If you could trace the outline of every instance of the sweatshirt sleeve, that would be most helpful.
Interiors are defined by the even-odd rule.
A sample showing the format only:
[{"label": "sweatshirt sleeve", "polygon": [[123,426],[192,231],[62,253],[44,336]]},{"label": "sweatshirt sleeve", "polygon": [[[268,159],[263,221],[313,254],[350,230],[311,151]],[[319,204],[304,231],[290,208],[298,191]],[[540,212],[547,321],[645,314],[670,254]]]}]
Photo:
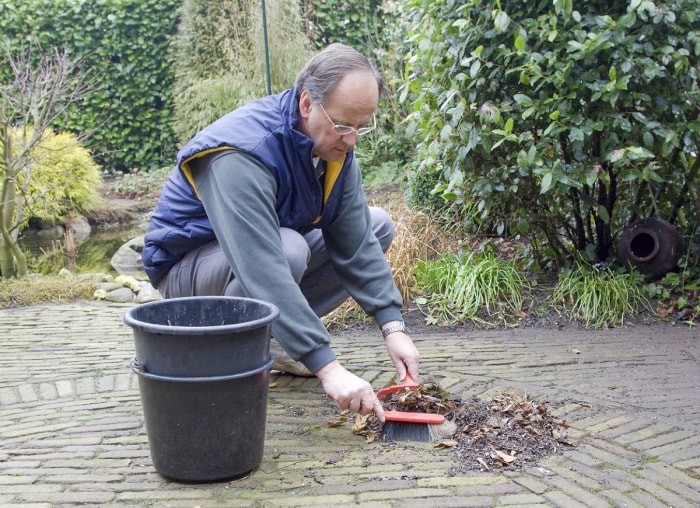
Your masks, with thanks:
[{"label": "sweatshirt sleeve", "polygon": [[280,309],[280,318],[271,326],[272,334],[293,359],[300,361],[314,373],[336,358],[330,346],[330,337],[321,320],[316,316],[292,276],[282,249],[279,221],[275,209],[277,184],[270,172],[252,156],[238,152],[226,152],[213,158],[208,165],[202,165],[195,170],[195,181],[207,214],[223,251],[244,291],[246,296],[272,303]]},{"label": "sweatshirt sleeve", "polygon": [[324,239],[329,256],[344,287],[369,316],[373,317],[379,326],[389,321],[403,319],[401,312],[403,301],[399,291],[394,282],[392,271],[377,239],[373,233],[369,211],[364,193],[359,165],[354,161],[348,169],[342,205],[339,215],[335,221],[323,230]]}]

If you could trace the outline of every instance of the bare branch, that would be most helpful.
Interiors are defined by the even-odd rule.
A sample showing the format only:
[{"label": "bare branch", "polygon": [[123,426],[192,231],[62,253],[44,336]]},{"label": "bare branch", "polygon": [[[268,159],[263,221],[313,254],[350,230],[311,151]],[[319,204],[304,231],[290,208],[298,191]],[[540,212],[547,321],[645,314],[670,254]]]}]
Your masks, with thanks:
[{"label": "bare branch", "polygon": [[83,60],[73,61],[65,50],[54,49],[45,53],[41,47],[31,45],[14,52],[6,45],[0,51],[5,54],[11,73],[11,82],[0,83],[0,148],[3,152],[0,164],[0,272],[4,278],[16,274],[23,275],[26,271],[26,259],[17,243],[18,227],[26,217],[28,203],[24,196],[32,176],[34,154],[46,132],[52,129],[58,118],[65,114],[68,108],[84,99],[97,86],[97,80],[90,69],[85,68]]}]

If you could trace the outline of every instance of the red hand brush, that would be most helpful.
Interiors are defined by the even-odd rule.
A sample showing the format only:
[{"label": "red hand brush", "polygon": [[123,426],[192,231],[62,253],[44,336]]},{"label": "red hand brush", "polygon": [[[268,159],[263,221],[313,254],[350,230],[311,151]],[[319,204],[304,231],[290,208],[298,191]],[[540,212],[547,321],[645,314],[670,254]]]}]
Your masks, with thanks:
[{"label": "red hand brush", "polygon": [[[451,436],[456,431],[456,424],[445,419],[444,415],[423,413],[386,410],[385,415],[385,422],[382,433],[386,440],[399,441],[420,441],[424,442],[440,440]],[[403,384],[397,384],[377,391],[377,397],[382,398],[390,394],[396,393],[405,389],[417,389],[421,386],[407,373]]]}]

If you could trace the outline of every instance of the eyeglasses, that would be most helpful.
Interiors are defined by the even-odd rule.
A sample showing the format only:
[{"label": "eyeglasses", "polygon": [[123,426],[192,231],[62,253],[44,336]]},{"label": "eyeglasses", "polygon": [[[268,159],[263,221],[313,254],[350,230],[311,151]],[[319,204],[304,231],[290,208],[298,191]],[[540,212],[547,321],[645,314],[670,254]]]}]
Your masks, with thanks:
[{"label": "eyeglasses", "polygon": [[376,116],[373,115],[373,125],[364,127],[357,129],[353,127],[345,125],[341,125],[335,124],[331,118],[330,118],[322,104],[319,103],[320,108],[321,108],[329,122],[331,123],[333,132],[339,135],[347,135],[355,132],[357,136],[361,136],[370,132],[375,129],[376,125]]}]

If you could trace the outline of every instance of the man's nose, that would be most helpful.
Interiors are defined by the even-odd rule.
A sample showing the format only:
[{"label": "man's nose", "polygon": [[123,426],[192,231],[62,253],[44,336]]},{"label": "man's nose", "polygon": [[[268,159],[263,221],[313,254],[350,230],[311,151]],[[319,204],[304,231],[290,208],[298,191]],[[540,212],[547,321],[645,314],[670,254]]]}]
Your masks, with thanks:
[{"label": "man's nose", "polygon": [[358,137],[356,130],[342,136],[343,141],[351,147],[354,147],[357,141]]}]

